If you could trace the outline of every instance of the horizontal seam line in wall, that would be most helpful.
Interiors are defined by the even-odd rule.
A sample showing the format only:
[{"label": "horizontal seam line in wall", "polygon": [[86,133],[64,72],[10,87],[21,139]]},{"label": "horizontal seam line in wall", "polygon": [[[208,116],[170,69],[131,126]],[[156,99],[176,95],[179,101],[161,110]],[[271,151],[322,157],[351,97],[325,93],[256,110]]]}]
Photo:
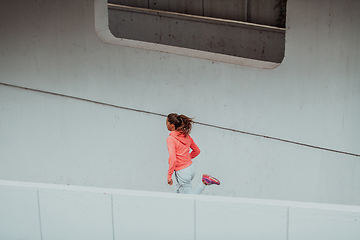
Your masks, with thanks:
[{"label": "horizontal seam line in wall", "polygon": [[[269,136],[258,134],[247,132],[229,128],[198,122],[194,121],[194,123],[205,126],[219,129],[248,135],[265,138],[273,140],[280,141],[293,144],[311,148],[327,151],[343,154],[349,155],[357,157],[360,157],[360,154],[351,153],[332,149],[321,147],[316,146],[288,140]],[[0,85],[22,89],[47,94],[63,97],[69,98],[77,100],[89,102],[102,105],[113,107],[126,110],[138,112],[155,115],[165,117],[168,115],[148,111],[131,108],[116,105],[87,99],[83,98],[76,97],[68,95],[51,92],[42,90],[34,89],[26,87],[18,86],[5,83],[0,83]]]}]

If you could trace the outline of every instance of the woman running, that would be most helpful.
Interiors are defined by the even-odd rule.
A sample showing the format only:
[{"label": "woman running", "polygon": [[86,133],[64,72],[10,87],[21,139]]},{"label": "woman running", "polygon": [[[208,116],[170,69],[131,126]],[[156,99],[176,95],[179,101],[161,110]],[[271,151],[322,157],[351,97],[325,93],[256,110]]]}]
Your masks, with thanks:
[{"label": "woman running", "polygon": [[200,150],[193,140],[189,135],[192,128],[193,120],[185,115],[179,115],[175,113],[172,113],[168,115],[166,122],[167,128],[170,132],[171,131],[167,140],[167,146],[169,153],[169,168],[167,177],[167,181],[170,186],[173,184],[172,176],[175,170],[175,178],[177,182],[177,193],[194,194],[201,194],[207,185],[211,185],[213,184],[220,185],[220,180],[206,174],[203,175],[202,180],[197,188],[193,190],[191,183],[195,175],[195,168],[192,159],[199,155]]}]

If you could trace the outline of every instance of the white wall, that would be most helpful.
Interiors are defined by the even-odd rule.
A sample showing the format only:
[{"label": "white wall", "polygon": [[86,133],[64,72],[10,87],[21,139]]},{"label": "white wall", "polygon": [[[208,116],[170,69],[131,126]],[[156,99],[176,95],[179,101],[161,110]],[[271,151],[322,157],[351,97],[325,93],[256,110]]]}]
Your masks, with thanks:
[{"label": "white wall", "polygon": [[7,239],[79,239],[168,239],[170,235],[172,239],[247,239],[251,240],[264,239],[274,240],[321,239],[336,240],[340,239],[357,240],[360,236],[360,206],[351,206],[264,200],[208,196],[186,195],[137,191],[94,188],[0,181],[0,239]]},{"label": "white wall", "polygon": [[[183,113],[201,122],[356,154],[360,154],[359,138],[360,134],[360,70],[359,18],[360,1],[289,1],[285,57],[281,65],[273,70],[248,67],[165,53],[126,47],[102,42],[95,32],[95,13],[93,1],[0,1],[0,82],[8,84],[72,96],[166,115],[171,112]],[[166,184],[167,159],[165,117],[126,110],[0,84],[0,179],[8,180],[38,182],[166,192],[174,190]],[[227,196],[360,205],[360,157],[316,149],[199,125],[195,125],[192,135],[202,151],[196,161],[198,182],[202,173],[211,173],[222,181],[221,186],[206,189],[205,194]],[[95,1],[96,6],[106,8],[106,2]]]}]

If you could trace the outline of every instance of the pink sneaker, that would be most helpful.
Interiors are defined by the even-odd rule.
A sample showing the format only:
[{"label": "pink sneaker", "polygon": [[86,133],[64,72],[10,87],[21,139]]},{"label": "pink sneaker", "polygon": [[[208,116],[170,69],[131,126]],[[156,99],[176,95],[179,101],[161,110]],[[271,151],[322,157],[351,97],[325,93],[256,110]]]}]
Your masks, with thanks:
[{"label": "pink sneaker", "polygon": [[211,185],[213,184],[220,185],[220,181],[217,179],[209,175],[205,174],[204,174],[202,178],[203,183],[206,185]]}]

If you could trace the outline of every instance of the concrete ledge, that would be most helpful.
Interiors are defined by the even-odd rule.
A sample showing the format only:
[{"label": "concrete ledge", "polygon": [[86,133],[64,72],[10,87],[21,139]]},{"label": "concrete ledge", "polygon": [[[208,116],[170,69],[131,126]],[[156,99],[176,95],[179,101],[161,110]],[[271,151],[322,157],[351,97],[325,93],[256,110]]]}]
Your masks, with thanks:
[{"label": "concrete ledge", "polygon": [[140,196],[124,194],[113,194],[114,229],[115,235],[117,239],[169,239],[169,235],[171,239],[194,239],[195,229],[194,200],[190,199],[173,198],[169,198],[162,196]]},{"label": "concrete ledge", "polygon": [[0,184],[0,239],[41,239],[40,218],[38,205],[38,191],[36,187],[26,186],[20,186],[23,184],[3,183]]},{"label": "concrete ledge", "polygon": [[43,239],[98,239],[109,240],[113,239],[112,214],[111,195],[107,193],[76,190],[66,188],[60,189],[43,188],[39,187],[39,194],[41,225]]},{"label": "concrete ledge", "polygon": [[26,235],[26,239],[131,239],[168,239],[169,235],[176,239],[203,239],[216,238],[237,239],[241,238],[252,239],[284,240],[311,239],[339,239],[356,240],[360,238],[360,206],[353,206],[283,201],[194,195],[112,189],[8,181],[0,181],[0,239],[20,239]]},{"label": "concrete ledge", "polygon": [[313,208],[289,207],[289,240],[303,240],[301,239],[313,240],[321,239],[332,240],[344,239],[349,240],[356,240],[360,239],[360,214],[357,209],[353,209],[354,211],[337,208],[332,209],[328,208],[328,209]]},{"label": "concrete ledge", "polygon": [[207,239],[268,239],[287,240],[287,220],[288,208],[285,206],[279,206],[251,203],[241,203],[236,201],[232,202],[200,200],[196,200],[196,227],[197,235],[196,239],[206,240]]}]

